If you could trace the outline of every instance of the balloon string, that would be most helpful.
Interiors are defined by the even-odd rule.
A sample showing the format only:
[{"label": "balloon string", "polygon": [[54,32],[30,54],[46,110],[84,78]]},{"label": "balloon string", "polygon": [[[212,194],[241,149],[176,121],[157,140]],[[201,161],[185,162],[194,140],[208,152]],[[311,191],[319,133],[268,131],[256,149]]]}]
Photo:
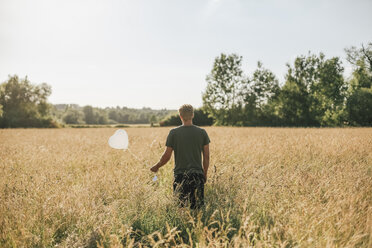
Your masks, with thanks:
[{"label": "balloon string", "polygon": [[144,162],[148,162],[143,160],[142,161],[134,154],[133,154],[129,148],[127,149],[130,154],[139,162],[143,163]]},{"label": "balloon string", "polygon": [[[132,153],[130,149],[129,148],[127,149],[130,154],[138,161],[140,162],[144,162],[140,160],[136,155]],[[152,180],[154,182],[158,180],[157,174],[156,172]]]},{"label": "balloon string", "polygon": [[129,148],[127,149],[130,154],[137,160],[140,161],[138,157],[134,154],[133,154]]}]

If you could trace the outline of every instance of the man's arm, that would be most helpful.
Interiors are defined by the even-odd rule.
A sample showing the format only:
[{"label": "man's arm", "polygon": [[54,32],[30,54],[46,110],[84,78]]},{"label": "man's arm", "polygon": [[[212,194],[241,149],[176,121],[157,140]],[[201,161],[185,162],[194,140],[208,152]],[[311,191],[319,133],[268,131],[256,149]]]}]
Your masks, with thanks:
[{"label": "man's arm", "polygon": [[166,147],[166,149],[161,157],[160,161],[153,166],[152,166],[150,170],[153,172],[157,172],[159,168],[166,164],[170,159],[172,154],[173,149],[170,147]]},{"label": "man's arm", "polygon": [[203,151],[203,168],[204,172],[205,182],[207,181],[207,173],[209,165],[210,156],[209,151],[209,144],[205,145],[204,144]]}]

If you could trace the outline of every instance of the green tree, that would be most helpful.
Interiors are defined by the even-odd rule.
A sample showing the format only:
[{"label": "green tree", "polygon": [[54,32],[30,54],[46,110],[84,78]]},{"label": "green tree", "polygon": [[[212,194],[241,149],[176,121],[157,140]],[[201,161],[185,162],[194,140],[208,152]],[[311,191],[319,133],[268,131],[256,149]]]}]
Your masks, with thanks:
[{"label": "green tree", "polygon": [[82,112],[78,110],[74,109],[68,109],[64,115],[63,117],[63,121],[67,124],[79,124],[83,123],[83,120],[84,116]]},{"label": "green tree", "polygon": [[257,66],[258,68],[254,71],[252,79],[249,83],[250,90],[254,96],[256,105],[259,109],[260,108],[266,104],[267,104],[268,100],[277,94],[280,88],[279,86],[279,82],[274,73],[267,69],[263,67],[262,63],[258,61]]},{"label": "green tree", "polygon": [[348,119],[351,125],[360,126],[372,126],[372,88],[361,88],[354,91],[352,95],[349,96],[346,106],[348,115]]},{"label": "green tree", "polygon": [[345,50],[346,54],[346,58],[347,60],[354,68],[353,74],[362,72],[366,78],[369,80],[365,81],[363,80],[357,84],[358,87],[369,88],[371,87],[371,83],[372,83],[370,80],[372,76],[372,42],[370,42],[367,46],[361,45],[361,49],[354,46],[350,48],[346,48]]},{"label": "green tree", "polygon": [[151,117],[149,119],[150,125],[153,126],[155,125],[153,124],[157,122],[157,117],[155,115],[151,115]]},{"label": "green tree", "polygon": [[317,79],[312,83],[310,92],[312,99],[311,112],[315,112],[316,114],[315,118],[318,123],[323,126],[336,126],[342,124],[344,117],[344,110],[347,88],[347,86],[344,80],[343,75],[344,69],[339,58],[337,57],[325,60],[323,55],[321,54],[317,70]]},{"label": "green tree", "polygon": [[99,110],[101,111],[95,111],[94,116],[96,117],[94,118],[96,122],[94,123],[98,124],[102,124],[100,125],[107,124],[108,122],[107,113],[103,110]]},{"label": "green tree", "polygon": [[0,120],[0,127],[53,127],[57,125],[51,118],[49,113],[50,109],[50,105],[47,101],[48,96],[51,94],[51,87],[45,83],[38,85],[31,84],[27,77],[21,79],[16,75],[9,77],[8,81],[5,82],[0,85],[0,103],[3,107],[3,114]]},{"label": "green tree", "polygon": [[318,56],[309,54],[308,56],[300,56],[296,58],[293,67],[288,64],[288,71],[286,77],[286,81],[280,92],[278,97],[277,112],[284,125],[303,126],[332,126],[340,124],[343,114],[345,97],[347,88],[342,75],[344,69],[339,58],[335,57],[330,59],[326,59],[323,53]]},{"label": "green tree", "polygon": [[193,122],[195,125],[202,126],[209,126],[213,125],[214,121],[214,119],[213,118],[209,116],[208,112],[206,112],[203,108],[199,108],[194,110],[194,115]]},{"label": "green tree", "polygon": [[130,115],[128,114],[124,114],[120,113],[119,116],[119,122],[122,123],[129,123],[130,117]]},{"label": "green tree", "polygon": [[243,89],[245,86],[245,81],[241,67],[242,57],[235,54],[228,55],[222,54],[215,59],[211,73],[206,77],[207,85],[206,89],[203,95],[203,101],[204,109],[209,112],[212,117],[216,120],[216,124],[221,125],[237,125],[241,121],[241,117],[243,101]]},{"label": "green tree", "polygon": [[[201,108],[197,109],[195,109],[194,112],[193,124],[199,126],[212,126],[214,121],[213,118],[209,117],[209,115],[206,111]],[[174,114],[170,116],[159,122],[160,126],[177,126],[182,125],[182,122],[178,114]]]},{"label": "green tree", "polygon": [[94,110],[92,106],[91,106],[88,105],[83,107],[84,119],[86,124],[97,124],[96,116]]},{"label": "green tree", "polygon": [[279,95],[277,107],[278,111],[278,116],[280,119],[282,125],[291,126],[306,126],[308,123],[308,111],[309,107],[308,102],[308,95],[306,90],[295,82],[288,80],[282,88]]},{"label": "green tree", "polygon": [[119,121],[119,119],[118,112],[114,109],[113,109],[109,111],[108,115],[109,119],[113,120],[117,122]]},{"label": "green tree", "polygon": [[363,44],[360,48],[353,47],[345,49],[347,57],[348,62],[352,64],[353,68],[352,77],[348,82],[350,86],[349,88],[347,101],[346,105],[347,119],[350,124],[354,125],[371,126],[372,124],[371,118],[372,114],[371,112],[372,94],[371,96],[372,88],[372,44],[370,41],[366,48]]},{"label": "green tree", "polygon": [[311,101],[310,90],[311,86],[317,78],[317,66],[319,62],[319,58],[313,54],[308,56],[300,56],[295,59],[293,67],[287,63],[288,70],[285,83],[280,92],[278,106],[278,114],[284,125],[295,126],[309,126],[318,125],[313,114],[310,111]]},{"label": "green tree", "polygon": [[257,69],[255,70],[251,79],[249,79],[244,99],[244,125],[273,125],[275,122],[275,118],[272,113],[274,111],[271,103],[278,94],[280,90],[279,82],[274,73],[267,69],[263,67],[262,63],[258,61],[257,65]]}]

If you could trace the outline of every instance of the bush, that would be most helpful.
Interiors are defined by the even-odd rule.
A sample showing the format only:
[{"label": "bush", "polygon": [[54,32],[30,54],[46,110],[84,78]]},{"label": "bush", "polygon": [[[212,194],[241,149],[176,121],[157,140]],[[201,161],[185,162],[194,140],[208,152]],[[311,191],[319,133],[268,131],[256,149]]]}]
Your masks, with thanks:
[{"label": "bush", "polygon": [[[210,117],[209,117],[208,113],[201,109],[196,109],[194,112],[193,124],[199,126],[209,126],[213,125],[214,121],[214,119]],[[177,126],[182,125],[182,123],[180,118],[178,114],[176,114],[168,117],[164,120],[160,122],[159,121],[160,126]]]}]

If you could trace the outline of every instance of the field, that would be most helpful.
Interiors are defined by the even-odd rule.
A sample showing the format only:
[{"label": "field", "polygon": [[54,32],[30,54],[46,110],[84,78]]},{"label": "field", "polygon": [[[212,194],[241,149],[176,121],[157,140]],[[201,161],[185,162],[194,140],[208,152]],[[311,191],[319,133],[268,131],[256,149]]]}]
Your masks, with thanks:
[{"label": "field", "polygon": [[202,211],[192,212],[176,207],[172,197],[172,176],[173,159],[160,170],[158,182],[152,182],[152,174],[149,170],[150,166],[158,161],[162,153],[169,128],[126,128],[130,139],[130,151],[114,150],[108,146],[107,139],[115,132],[114,128],[64,129],[20,129],[0,130],[0,247],[152,247],[180,246],[185,247],[372,247],[372,128],[339,129],[285,128],[248,128],[208,127],[207,131],[211,140],[211,162],[206,190],[206,206]]}]

